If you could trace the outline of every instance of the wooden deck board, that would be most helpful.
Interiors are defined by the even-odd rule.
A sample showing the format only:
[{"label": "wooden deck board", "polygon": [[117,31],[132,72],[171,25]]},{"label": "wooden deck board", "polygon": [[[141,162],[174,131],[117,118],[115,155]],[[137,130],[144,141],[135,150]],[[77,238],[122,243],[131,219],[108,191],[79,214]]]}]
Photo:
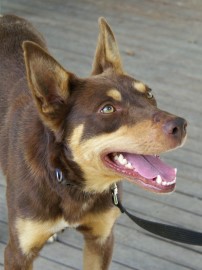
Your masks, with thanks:
[{"label": "wooden deck board", "polygon": [[[127,183],[124,184],[124,203],[126,207],[140,216],[154,220],[202,231],[202,107],[202,37],[201,33],[202,25],[202,2],[198,0],[171,1],[167,0],[124,0],[95,1],[91,0],[78,0],[74,1],[66,0],[1,0],[0,13],[12,13],[27,18],[42,32],[48,43],[51,54],[68,69],[81,76],[86,76],[90,73],[92,60],[96,44],[98,33],[97,18],[105,15],[114,30],[119,46],[124,65],[127,72],[151,86],[157,98],[160,107],[186,118],[189,122],[188,139],[183,148],[164,155],[164,159],[174,166],[178,168],[178,179],[176,191],[170,196],[158,196],[144,191],[137,187]],[[202,270],[202,248],[179,244],[163,240],[144,231],[131,222],[126,216],[122,215],[115,227],[115,248],[111,270],[125,270],[129,269],[140,270]],[[82,237],[73,230],[68,230],[59,235],[58,241],[51,245],[46,245],[35,265],[34,269],[50,270],[55,269],[61,270],[68,269],[78,270],[82,268]],[[3,251],[8,239],[6,202],[5,201],[5,181],[0,174],[0,270],[3,270]]]}]

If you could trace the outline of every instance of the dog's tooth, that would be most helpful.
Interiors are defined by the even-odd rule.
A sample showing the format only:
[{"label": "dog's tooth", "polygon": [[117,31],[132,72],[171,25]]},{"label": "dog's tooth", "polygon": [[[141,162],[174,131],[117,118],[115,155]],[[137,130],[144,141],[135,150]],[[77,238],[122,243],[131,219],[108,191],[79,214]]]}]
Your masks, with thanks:
[{"label": "dog's tooth", "polygon": [[123,155],[121,154],[118,155],[119,159],[120,160],[124,159]]},{"label": "dog's tooth", "polygon": [[115,157],[114,155],[114,160],[117,161],[119,160],[119,158],[117,154]]},{"label": "dog's tooth", "polygon": [[177,168],[174,168],[175,174],[177,174]]},{"label": "dog's tooth", "polygon": [[122,154],[120,154],[118,158],[119,163],[122,165],[123,165],[127,164],[127,160],[124,158]]},{"label": "dog's tooth", "polygon": [[120,164],[122,165],[126,165],[128,163],[126,159],[124,157],[123,159],[119,159]]},{"label": "dog's tooth", "polygon": [[157,184],[161,184],[162,183],[162,179],[160,175],[158,175],[156,179]]},{"label": "dog's tooth", "polygon": [[128,162],[124,157],[123,161],[123,165],[126,165]]},{"label": "dog's tooth", "polygon": [[162,181],[162,185],[167,186],[168,186],[172,185],[176,183],[175,178],[174,180],[170,182]]},{"label": "dog's tooth", "polygon": [[176,178],[172,181],[167,183],[167,185],[172,185],[176,183]]},{"label": "dog's tooth", "polygon": [[176,183],[176,178],[170,183],[172,184]]},{"label": "dog's tooth", "polygon": [[129,169],[133,169],[133,167],[131,163],[129,162],[124,166]]}]

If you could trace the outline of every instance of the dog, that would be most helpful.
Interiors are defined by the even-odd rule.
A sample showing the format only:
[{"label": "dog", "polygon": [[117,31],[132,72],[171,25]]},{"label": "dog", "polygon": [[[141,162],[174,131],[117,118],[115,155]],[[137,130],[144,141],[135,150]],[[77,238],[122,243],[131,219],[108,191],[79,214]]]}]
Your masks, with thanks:
[{"label": "dog", "polygon": [[51,236],[67,227],[74,228],[83,234],[85,242],[83,256],[83,270],[104,270],[109,269],[113,248],[113,228],[116,220],[120,214],[120,210],[113,204],[111,188],[116,183],[121,194],[121,180],[125,179],[150,191],[164,193],[173,191],[176,183],[176,170],[163,162],[158,155],[162,153],[182,146],[185,140],[187,123],[184,119],[159,109],[151,89],[144,83],[135,79],[124,72],[117,43],[110,27],[104,18],[99,19],[100,30],[91,75],[87,78],[81,78],[61,66],[50,54],[43,37],[28,21],[13,15],[3,15],[0,19],[0,114],[0,163],[7,180],[7,196],[9,231],[9,239],[5,251],[5,270],[30,270],[40,250]]}]

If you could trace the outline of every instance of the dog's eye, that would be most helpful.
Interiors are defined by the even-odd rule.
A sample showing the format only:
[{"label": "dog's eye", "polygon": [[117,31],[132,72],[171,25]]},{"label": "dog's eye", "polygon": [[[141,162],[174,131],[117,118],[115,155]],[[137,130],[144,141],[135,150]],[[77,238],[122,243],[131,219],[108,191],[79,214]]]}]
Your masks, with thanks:
[{"label": "dog's eye", "polygon": [[105,114],[109,114],[115,112],[115,109],[112,105],[108,104],[106,105],[101,109],[101,113]]},{"label": "dog's eye", "polygon": [[150,89],[147,93],[147,97],[148,99],[152,99],[153,97],[153,95]]}]

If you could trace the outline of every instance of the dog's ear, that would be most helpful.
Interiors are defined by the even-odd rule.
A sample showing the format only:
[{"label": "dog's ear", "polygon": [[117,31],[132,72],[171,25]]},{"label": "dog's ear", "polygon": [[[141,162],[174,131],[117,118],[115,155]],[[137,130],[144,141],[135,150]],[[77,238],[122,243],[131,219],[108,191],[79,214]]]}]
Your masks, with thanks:
[{"label": "dog's ear", "polygon": [[97,46],[94,59],[93,66],[92,75],[95,75],[100,74],[106,70],[108,68],[112,68],[118,73],[123,73],[122,65],[120,56],[118,46],[113,33],[110,27],[104,18],[100,17],[99,20],[100,33],[99,34]]},{"label": "dog's ear", "polygon": [[74,76],[72,73],[68,72],[52,57],[43,49],[38,45],[34,43],[26,40],[23,44],[25,62],[26,66],[28,83],[30,88],[41,117],[45,124],[55,132],[60,123],[61,119],[59,116],[65,109],[68,98],[70,91],[69,87],[71,78]]}]

